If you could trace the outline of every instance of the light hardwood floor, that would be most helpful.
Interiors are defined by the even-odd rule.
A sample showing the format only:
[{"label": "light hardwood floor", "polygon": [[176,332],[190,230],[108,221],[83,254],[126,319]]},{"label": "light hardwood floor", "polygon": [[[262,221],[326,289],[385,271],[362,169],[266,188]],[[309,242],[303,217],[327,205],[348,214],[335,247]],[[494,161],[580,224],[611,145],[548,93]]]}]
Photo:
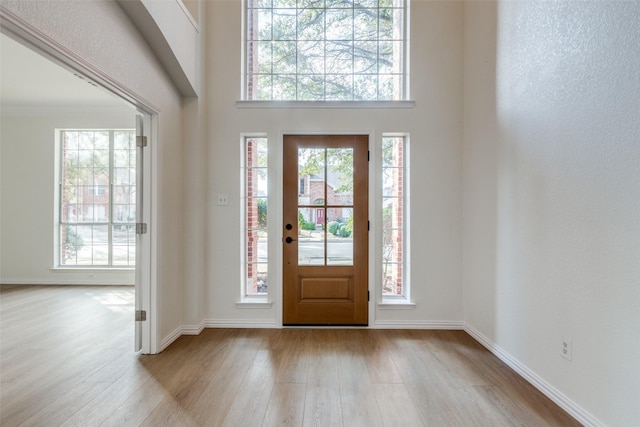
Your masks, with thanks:
[{"label": "light hardwood floor", "polygon": [[158,356],[145,356],[133,353],[133,288],[124,287],[1,286],[0,291],[0,336],[1,426],[114,426],[350,426],[571,426],[579,424],[462,331],[335,329],[283,329],[279,330],[207,329],[198,336],[183,336]]}]

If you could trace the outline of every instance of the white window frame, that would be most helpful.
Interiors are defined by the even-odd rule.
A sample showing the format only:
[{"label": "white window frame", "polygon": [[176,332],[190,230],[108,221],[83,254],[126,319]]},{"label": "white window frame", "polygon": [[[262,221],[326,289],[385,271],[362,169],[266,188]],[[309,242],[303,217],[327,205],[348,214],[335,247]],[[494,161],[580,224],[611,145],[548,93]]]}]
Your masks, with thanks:
[{"label": "white window frame", "polygon": [[[383,133],[379,143],[378,151],[380,154],[380,158],[378,171],[380,178],[378,213],[380,217],[379,257],[380,269],[376,272],[378,287],[381,297],[378,304],[379,308],[414,308],[415,306],[411,298],[410,239],[410,138],[408,133]],[[403,216],[402,221],[402,293],[398,295],[384,294],[383,288],[384,286],[383,274],[384,262],[384,219],[383,208],[384,198],[383,193],[384,189],[383,176],[383,141],[387,138],[402,138],[403,142],[402,185],[402,212]]]},{"label": "white window frame", "polygon": [[[55,132],[55,142],[56,146],[55,155],[55,204],[54,225],[55,229],[54,236],[54,270],[80,270],[84,269],[112,271],[125,270],[135,270],[135,259],[133,265],[122,265],[113,263],[113,235],[112,230],[114,225],[136,226],[135,220],[128,222],[113,222],[113,184],[114,162],[114,132],[132,132],[135,139],[137,130],[125,128],[102,128],[90,129],[68,128],[57,128]],[[110,188],[108,205],[109,221],[96,223],[88,222],[63,222],[62,218],[63,200],[62,180],[63,176],[63,155],[64,143],[62,135],[66,132],[109,132],[109,180],[107,184]],[[65,225],[75,225],[79,226],[100,225],[108,227],[108,241],[109,251],[107,264],[63,264],[61,257],[62,246],[61,227]],[[89,193],[94,192],[93,196],[103,196],[106,188],[101,184],[96,185],[90,185],[86,188]],[[103,191],[100,195],[100,187]]]},{"label": "white window frame", "polygon": [[[241,135],[240,148],[241,146],[241,165],[240,180],[241,184],[240,191],[240,209],[242,221],[241,226],[241,252],[240,256],[241,262],[240,272],[241,278],[240,296],[239,300],[236,304],[238,308],[269,308],[271,305],[269,298],[270,287],[268,282],[266,293],[255,294],[248,291],[249,282],[248,267],[249,263],[248,256],[247,233],[248,235],[248,213],[247,204],[249,198],[247,184],[247,142],[249,139],[260,138],[266,140],[267,150],[270,150],[270,141],[266,133],[248,133]],[[269,169],[268,165],[264,168],[267,172],[268,189],[270,186]],[[271,273],[270,263],[268,259],[266,262],[268,270]],[[271,222],[270,216],[267,214],[267,225]],[[266,198],[268,204],[270,199],[268,190]],[[269,241],[267,241],[268,252],[271,249]]]},{"label": "white window frame", "polygon": [[[248,35],[249,7],[250,0],[242,0],[242,7],[241,66],[241,101],[237,101],[239,106],[245,103],[260,103],[262,107],[280,103],[300,103],[311,104],[318,103],[331,105],[336,104],[340,105],[345,103],[354,104],[354,108],[367,108],[376,103],[388,108],[390,104],[407,104],[406,107],[412,107],[413,104],[410,99],[410,0],[391,0],[402,2],[402,6],[392,8],[402,10],[402,35],[399,41],[402,45],[401,50],[402,57],[401,64],[402,70],[398,74],[402,80],[400,87],[401,95],[396,99],[391,100],[385,99],[347,100],[346,101],[332,100],[326,98],[315,100],[299,100],[296,92],[296,99],[288,99],[276,100],[273,96],[268,100],[258,100],[254,98],[249,98],[249,86]],[[296,69],[295,75],[299,76]],[[270,75],[274,76],[273,70]],[[375,74],[377,76],[386,74]],[[352,76],[357,74],[352,72]]]}]

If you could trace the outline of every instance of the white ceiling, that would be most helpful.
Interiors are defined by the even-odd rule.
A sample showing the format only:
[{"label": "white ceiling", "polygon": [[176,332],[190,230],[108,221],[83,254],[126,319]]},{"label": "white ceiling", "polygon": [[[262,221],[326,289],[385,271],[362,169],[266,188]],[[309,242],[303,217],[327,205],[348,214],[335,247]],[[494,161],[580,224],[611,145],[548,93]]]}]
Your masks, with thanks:
[{"label": "white ceiling", "polygon": [[0,33],[0,101],[3,108],[20,107],[100,107],[123,106],[124,101],[102,88],[94,87],[91,83],[56,64],[5,35]]}]

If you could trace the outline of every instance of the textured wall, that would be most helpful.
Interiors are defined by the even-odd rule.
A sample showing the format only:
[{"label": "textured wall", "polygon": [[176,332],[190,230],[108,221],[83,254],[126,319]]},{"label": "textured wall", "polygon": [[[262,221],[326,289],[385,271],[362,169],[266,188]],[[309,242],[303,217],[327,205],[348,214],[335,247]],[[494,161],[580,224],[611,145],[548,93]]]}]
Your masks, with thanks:
[{"label": "textured wall", "polygon": [[[637,328],[640,323],[640,220],[640,7],[640,2],[533,2],[473,3],[466,4],[464,183],[464,304],[466,321],[600,421],[608,425],[633,425],[640,417],[638,398],[640,394],[640,335]],[[568,362],[559,355],[562,338],[573,340],[573,360]]]}]

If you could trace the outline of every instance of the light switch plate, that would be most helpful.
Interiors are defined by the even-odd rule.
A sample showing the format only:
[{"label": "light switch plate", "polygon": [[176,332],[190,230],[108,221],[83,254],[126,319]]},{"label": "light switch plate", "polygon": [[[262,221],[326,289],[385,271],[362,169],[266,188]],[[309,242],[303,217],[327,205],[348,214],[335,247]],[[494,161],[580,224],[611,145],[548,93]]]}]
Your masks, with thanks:
[{"label": "light switch plate", "polygon": [[227,206],[228,204],[228,195],[226,194],[219,194],[217,198],[217,205],[222,206]]}]

